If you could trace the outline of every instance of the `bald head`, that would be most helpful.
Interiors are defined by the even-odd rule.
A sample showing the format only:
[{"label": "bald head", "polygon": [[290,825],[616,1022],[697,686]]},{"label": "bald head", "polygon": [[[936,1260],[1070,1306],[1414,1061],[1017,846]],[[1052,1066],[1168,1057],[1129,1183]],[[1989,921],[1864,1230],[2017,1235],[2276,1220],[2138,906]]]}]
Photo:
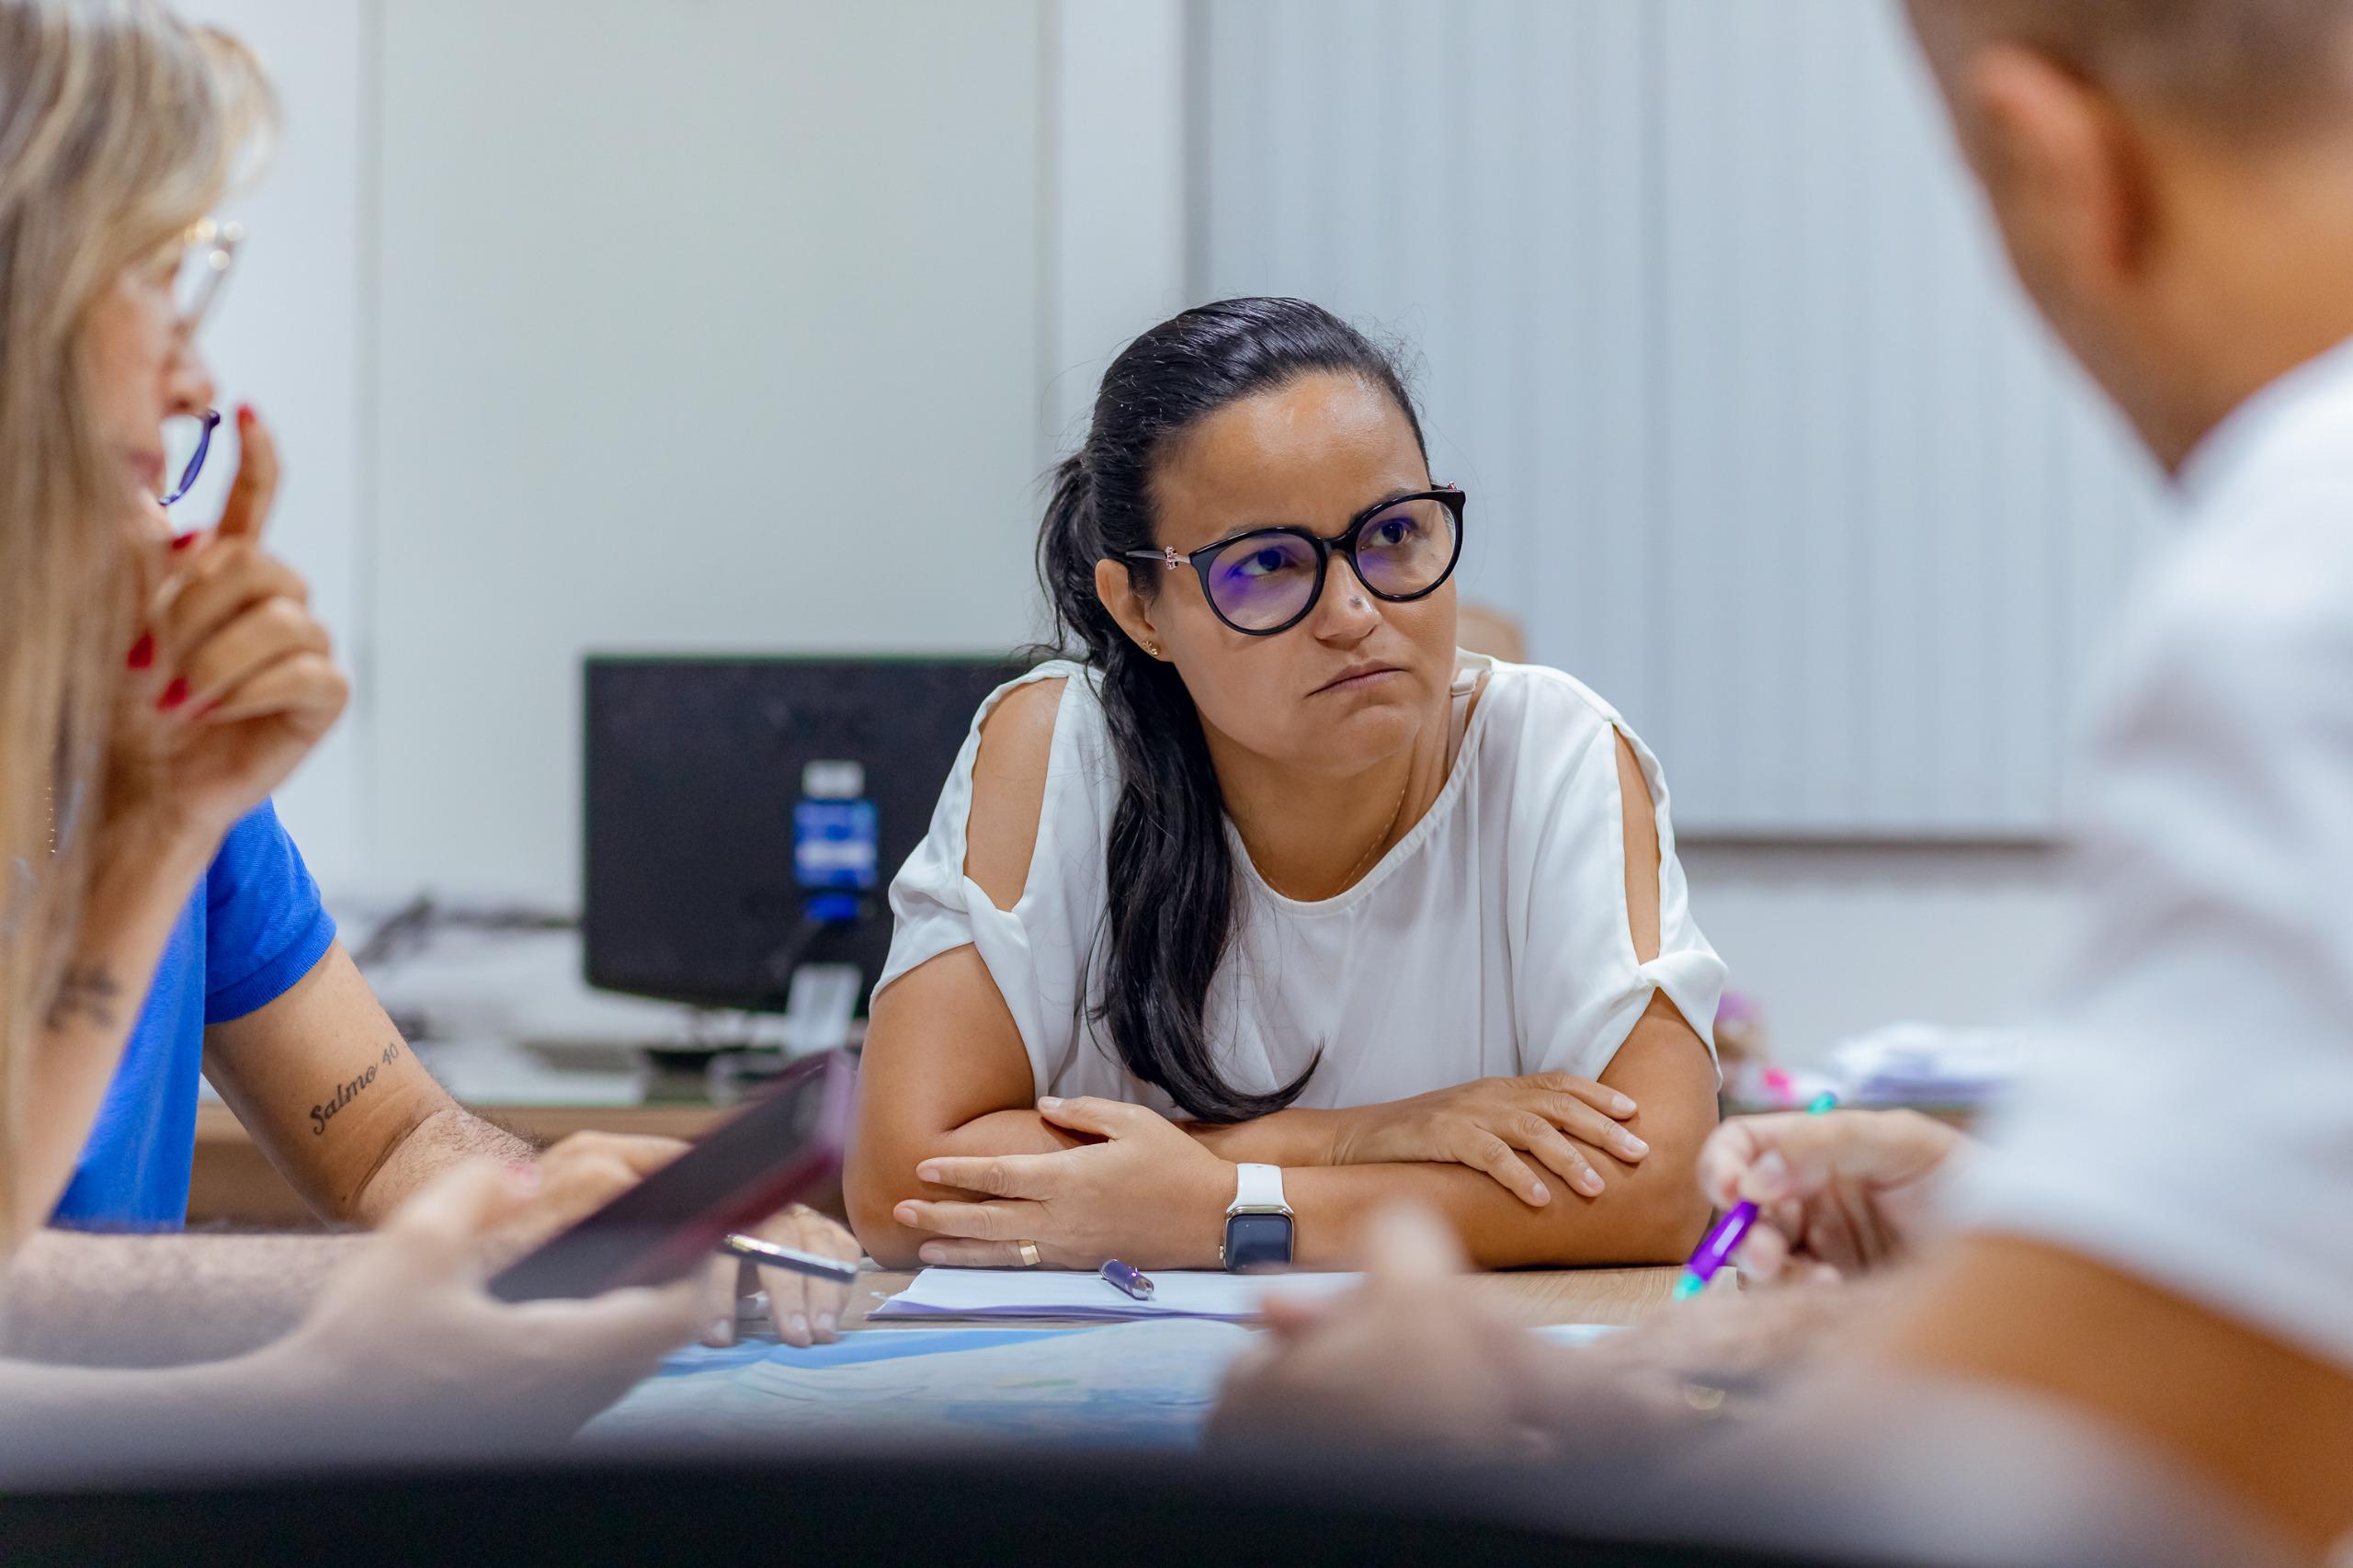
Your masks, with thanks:
[{"label": "bald head", "polygon": [[2224,415],[2261,386],[2353,335],[2353,0],[1905,0],[1953,117],[1961,149],[1980,183],[2020,282],[2059,337],[2108,392],[2162,464],[2176,469]]},{"label": "bald head", "polygon": [[2018,44],[2117,94],[2234,138],[2263,138],[2353,119],[2353,0],[1909,0],[1930,56],[1948,62],[1988,42]]}]

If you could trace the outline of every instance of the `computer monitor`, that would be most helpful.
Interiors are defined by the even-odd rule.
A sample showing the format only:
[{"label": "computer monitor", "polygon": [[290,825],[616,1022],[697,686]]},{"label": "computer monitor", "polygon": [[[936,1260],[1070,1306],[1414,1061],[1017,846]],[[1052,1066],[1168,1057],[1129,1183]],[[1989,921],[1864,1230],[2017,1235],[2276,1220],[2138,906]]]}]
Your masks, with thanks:
[{"label": "computer monitor", "polygon": [[803,963],[856,964],[862,1002],[879,980],[892,934],[886,886],[927,830],[943,784],[985,695],[1027,666],[1003,658],[597,657],[585,661],[584,922],[586,980],[597,987],[708,1006],[782,1011],[793,971]]}]

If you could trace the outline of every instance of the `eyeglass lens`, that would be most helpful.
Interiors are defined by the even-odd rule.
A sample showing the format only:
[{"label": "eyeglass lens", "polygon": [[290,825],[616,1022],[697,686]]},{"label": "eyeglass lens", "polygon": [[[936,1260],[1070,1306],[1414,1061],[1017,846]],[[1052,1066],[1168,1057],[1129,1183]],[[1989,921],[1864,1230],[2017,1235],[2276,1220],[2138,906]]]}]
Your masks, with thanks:
[{"label": "eyeglass lens", "polygon": [[219,223],[208,220],[190,232],[174,282],[173,301],[179,320],[191,332],[199,325],[212,305],[231,267],[244,233],[236,223]]},{"label": "eyeglass lens", "polygon": [[[1313,601],[1318,586],[1318,551],[1307,539],[1295,534],[1272,532],[1244,536],[1223,548],[1211,562],[1207,576],[1212,603],[1229,622],[1245,631],[1274,631],[1300,617]],[[1356,570],[1373,593],[1391,598],[1407,598],[1433,588],[1444,576],[1456,554],[1455,521],[1450,508],[1436,499],[1418,498],[1404,501],[1369,519],[1355,538]]]}]

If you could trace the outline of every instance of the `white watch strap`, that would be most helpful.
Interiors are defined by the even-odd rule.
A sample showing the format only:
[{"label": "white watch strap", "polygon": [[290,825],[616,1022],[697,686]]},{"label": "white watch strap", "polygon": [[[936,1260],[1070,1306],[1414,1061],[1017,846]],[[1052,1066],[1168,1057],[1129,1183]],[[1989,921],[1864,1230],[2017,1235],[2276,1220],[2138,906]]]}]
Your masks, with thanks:
[{"label": "white watch strap", "polygon": [[1284,1198],[1280,1167],[1261,1164],[1243,1164],[1237,1166],[1236,1197],[1227,1214],[1256,1212],[1291,1213]]}]

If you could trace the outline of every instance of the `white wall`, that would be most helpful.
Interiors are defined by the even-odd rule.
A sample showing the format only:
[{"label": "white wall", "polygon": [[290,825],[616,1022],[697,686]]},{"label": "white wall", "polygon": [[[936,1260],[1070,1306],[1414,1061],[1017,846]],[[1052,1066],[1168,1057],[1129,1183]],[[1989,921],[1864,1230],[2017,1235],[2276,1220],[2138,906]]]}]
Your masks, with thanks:
[{"label": "white wall", "polygon": [[[999,648],[1031,634],[1032,481],[1081,419],[1103,362],[1121,341],[1187,301],[1186,0],[861,1],[210,0],[190,9],[227,22],[263,50],[287,98],[288,139],[267,185],[233,208],[254,232],[208,342],[229,400],[251,396],[280,426],[290,467],[276,539],[307,574],[361,677],[355,718],[284,795],[286,814],[330,887],[574,898],[576,659],[586,648]],[[1896,1016],[1988,1022],[2031,996],[2064,921],[2054,861],[2034,851],[1699,846],[1686,851],[1699,917],[1795,1057]]]},{"label": "white wall", "polygon": [[[285,474],[268,538],[308,578],[318,612],[349,657],[362,653],[365,543],[363,479],[369,436],[363,415],[363,291],[369,259],[366,240],[369,87],[373,76],[362,0],[202,0],[187,7],[190,16],[227,27],[260,52],[278,88],[286,131],[262,183],[224,203],[224,215],[244,221],[249,234],[200,345],[214,368],[223,414],[241,402],[253,402],[280,437]],[[331,884],[366,874],[362,779],[369,715],[364,686],[351,715],[281,793],[279,807],[318,873]],[[235,465],[234,420],[224,418],[199,488],[175,510],[183,527],[216,517]]]},{"label": "white wall", "polygon": [[2039,998],[2069,932],[2072,910],[2060,854],[2049,849],[1999,847],[1743,846],[1701,844],[1682,852],[1697,920],[1731,968],[1731,985],[1758,1000],[1776,1049],[1785,1060],[1813,1063],[1840,1040],[1893,1021],[1916,1019],[1957,1026],[1997,1024],[2017,1017]]},{"label": "white wall", "polygon": [[576,896],[578,660],[586,650],[1003,650],[1030,635],[1040,384],[1040,6],[948,0],[716,0],[653,6],[642,0],[401,0],[382,7],[381,258],[372,737],[374,865],[407,881],[568,903]]},{"label": "white wall", "polygon": [[1617,703],[1667,761],[1685,829],[1772,837],[2011,838],[2049,833],[2059,820],[2058,745],[2085,652],[2154,532],[2156,472],[2033,316],[2005,265],[1897,8],[1887,0],[1396,0],[1374,17],[1356,0],[1204,0],[1199,34],[1199,294],[1298,294],[1406,341],[1417,364],[1435,468],[1470,493],[1462,591],[1519,617],[1537,657],[1572,669]]},{"label": "white wall", "polygon": [[1044,282],[1046,462],[1063,455],[1083,441],[1097,387],[1110,360],[1127,341],[1187,305],[1187,46],[1184,0],[1051,0],[1047,16],[1051,71],[1045,85],[1048,265]]}]

